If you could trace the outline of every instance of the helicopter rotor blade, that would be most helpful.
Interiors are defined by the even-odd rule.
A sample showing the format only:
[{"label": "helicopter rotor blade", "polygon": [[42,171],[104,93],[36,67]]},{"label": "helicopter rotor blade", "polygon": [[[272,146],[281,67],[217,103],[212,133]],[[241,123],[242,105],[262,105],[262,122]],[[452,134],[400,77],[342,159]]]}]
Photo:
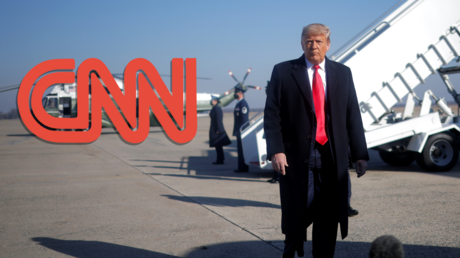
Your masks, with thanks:
[{"label": "helicopter rotor blade", "polygon": [[7,88],[18,87],[20,86],[20,84],[17,84],[13,85],[0,87],[0,90]]},{"label": "helicopter rotor blade", "polygon": [[19,89],[19,87],[12,87],[14,88],[0,89],[0,93],[3,92],[14,90]]},{"label": "helicopter rotor blade", "polygon": [[241,83],[239,82],[231,71],[228,72],[231,77],[238,83],[241,85]]},{"label": "helicopter rotor blade", "polygon": [[15,85],[0,87],[0,92],[4,92],[17,89],[19,88],[20,84],[17,84]]},{"label": "helicopter rotor blade", "polygon": [[244,76],[243,81],[241,84],[242,84],[243,86],[245,81],[252,69],[250,67],[247,71],[246,75]]},{"label": "helicopter rotor blade", "polygon": [[[124,74],[122,73],[113,73],[115,74],[111,74],[117,77],[118,78],[123,79]],[[196,79],[205,80],[212,80],[212,78],[204,77],[196,77]],[[165,77],[171,77],[171,75],[160,74],[160,76]],[[184,77],[185,79],[185,76]]]},{"label": "helicopter rotor blade", "polygon": [[212,80],[212,78],[202,77],[196,77],[196,79],[207,80]]},{"label": "helicopter rotor blade", "polygon": [[[204,77],[196,77],[196,79],[207,80],[212,80],[212,78]],[[167,77],[171,77],[171,75],[168,75],[160,74],[160,76]],[[185,76],[184,77],[185,79]]]},{"label": "helicopter rotor blade", "polygon": [[261,87],[259,86],[246,85],[247,88],[251,88],[257,90],[261,90]]}]

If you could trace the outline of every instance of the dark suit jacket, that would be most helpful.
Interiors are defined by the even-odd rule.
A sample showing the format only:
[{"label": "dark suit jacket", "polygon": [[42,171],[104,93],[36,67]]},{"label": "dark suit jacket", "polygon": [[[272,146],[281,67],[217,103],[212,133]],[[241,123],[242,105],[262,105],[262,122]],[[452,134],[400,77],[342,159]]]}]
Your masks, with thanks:
[{"label": "dark suit jacket", "polygon": [[234,111],[234,123],[233,136],[239,136],[240,134],[240,127],[250,119],[248,119],[249,113],[249,107],[245,99],[243,97],[236,105]]},{"label": "dark suit jacket", "polygon": [[[267,146],[267,157],[271,158],[275,153],[285,153],[289,165],[286,169],[286,175],[280,183],[280,193],[282,209],[282,230],[284,234],[298,234],[311,224],[311,219],[305,207],[308,190],[308,161],[312,147],[315,143],[316,121],[311,89],[306,68],[305,58],[303,54],[299,59],[291,60],[275,65],[270,82],[267,89],[267,97],[265,109],[264,124]],[[342,64],[326,59],[326,127],[336,170],[330,173],[337,173],[337,199],[342,238],[346,237],[348,229],[347,199],[348,185],[347,177],[348,167],[348,144],[354,161],[362,159],[368,160],[368,154],[360,112],[352,77],[351,70]]]}]

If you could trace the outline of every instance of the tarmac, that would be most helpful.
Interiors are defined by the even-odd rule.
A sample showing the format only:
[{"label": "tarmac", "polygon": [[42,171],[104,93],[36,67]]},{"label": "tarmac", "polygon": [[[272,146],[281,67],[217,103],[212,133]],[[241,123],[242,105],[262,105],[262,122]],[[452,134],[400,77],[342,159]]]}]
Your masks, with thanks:
[{"label": "tarmac", "polygon": [[[184,257],[281,257],[284,237],[281,231],[281,216],[278,184],[266,183],[273,173],[252,167],[249,173],[233,173],[237,163],[236,138],[232,137],[232,145],[225,147],[225,165],[211,165],[216,157],[215,150],[208,145],[209,117],[199,117],[196,137],[189,144],[179,145],[170,142],[160,128],[152,127],[148,138],[138,146],[124,143],[114,129],[103,129],[102,135],[94,143],[66,145],[46,143],[27,132],[19,120],[0,120],[0,257],[157,257],[161,258]],[[415,162],[407,167],[392,167],[382,162],[376,151],[370,150],[371,157],[367,174],[359,179],[351,169],[353,195],[351,204],[360,214],[349,219],[349,236],[338,240],[335,257],[346,258],[367,257],[371,242],[379,236],[389,234],[396,236],[404,245],[406,257],[460,257],[460,163],[449,172],[435,173],[424,172]],[[224,122],[227,133],[231,135],[234,115],[225,113]],[[311,241],[305,243],[306,257],[311,257]],[[307,238],[311,240],[311,227]]]}]

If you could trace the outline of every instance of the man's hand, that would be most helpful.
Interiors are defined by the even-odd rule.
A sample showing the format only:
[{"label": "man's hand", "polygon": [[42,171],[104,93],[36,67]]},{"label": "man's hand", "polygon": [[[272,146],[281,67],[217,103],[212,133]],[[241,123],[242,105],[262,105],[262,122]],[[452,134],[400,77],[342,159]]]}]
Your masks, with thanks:
[{"label": "man's hand", "polygon": [[366,173],[367,168],[367,164],[366,160],[357,160],[356,163],[356,170],[358,177],[358,178],[362,176]]},{"label": "man's hand", "polygon": [[277,171],[283,175],[285,175],[286,174],[285,167],[288,167],[287,160],[286,162],[286,157],[284,153],[276,153],[278,154],[274,154],[271,159],[274,170]]}]

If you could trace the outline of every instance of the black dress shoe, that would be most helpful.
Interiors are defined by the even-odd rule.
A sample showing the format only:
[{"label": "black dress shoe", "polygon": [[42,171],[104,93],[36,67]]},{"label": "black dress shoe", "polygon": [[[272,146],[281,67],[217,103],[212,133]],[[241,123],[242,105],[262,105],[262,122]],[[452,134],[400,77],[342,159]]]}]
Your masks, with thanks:
[{"label": "black dress shoe", "polygon": [[212,163],[214,165],[221,165],[225,163],[222,161],[217,161]]},{"label": "black dress shoe", "polygon": [[295,257],[295,253],[297,252],[297,256],[300,257],[304,257],[303,241],[302,243],[301,241],[301,245],[300,243],[295,250],[291,250],[288,252],[282,254],[282,258],[293,258]]},{"label": "black dress shoe", "polygon": [[233,171],[236,173],[239,173],[248,172],[248,170],[240,170],[238,169]]},{"label": "black dress shoe", "polygon": [[353,209],[349,204],[348,206],[348,216],[351,217],[355,216],[359,214],[358,210]]},{"label": "black dress shoe", "polygon": [[304,256],[303,241],[302,243],[296,250],[298,258],[299,257],[304,257]]},{"label": "black dress shoe", "polygon": [[273,184],[275,183],[279,183],[279,180],[277,178],[273,178],[266,181]]}]

